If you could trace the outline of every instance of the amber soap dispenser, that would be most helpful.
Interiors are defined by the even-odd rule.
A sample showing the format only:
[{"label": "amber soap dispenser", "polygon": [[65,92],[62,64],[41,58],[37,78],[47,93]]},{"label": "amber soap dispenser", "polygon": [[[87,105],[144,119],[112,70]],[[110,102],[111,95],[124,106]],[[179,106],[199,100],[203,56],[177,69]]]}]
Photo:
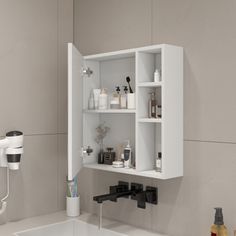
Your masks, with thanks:
[{"label": "amber soap dispenser", "polygon": [[216,212],[215,213],[215,219],[214,223],[211,227],[211,236],[228,236],[227,229],[225,225],[224,226],[223,215],[222,208],[215,208]]}]

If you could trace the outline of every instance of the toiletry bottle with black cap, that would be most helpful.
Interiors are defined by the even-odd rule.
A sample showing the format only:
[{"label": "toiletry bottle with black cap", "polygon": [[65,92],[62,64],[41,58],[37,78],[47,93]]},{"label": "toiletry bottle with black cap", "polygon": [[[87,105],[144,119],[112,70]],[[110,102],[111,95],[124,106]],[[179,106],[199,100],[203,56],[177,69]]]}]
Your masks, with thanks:
[{"label": "toiletry bottle with black cap", "polygon": [[127,86],[123,86],[124,88],[124,92],[125,93],[121,94],[120,99],[120,105],[121,109],[127,109],[127,97],[128,87]]},{"label": "toiletry bottle with black cap", "polygon": [[113,96],[117,102],[118,104],[118,109],[122,108],[121,107],[121,100],[120,91],[120,87],[118,86],[114,87],[116,88],[116,92]]},{"label": "toiletry bottle with black cap", "polygon": [[216,212],[215,213],[215,219],[214,223],[211,227],[211,236],[228,236],[227,229],[225,225],[224,224],[223,217],[222,208],[215,208]]}]

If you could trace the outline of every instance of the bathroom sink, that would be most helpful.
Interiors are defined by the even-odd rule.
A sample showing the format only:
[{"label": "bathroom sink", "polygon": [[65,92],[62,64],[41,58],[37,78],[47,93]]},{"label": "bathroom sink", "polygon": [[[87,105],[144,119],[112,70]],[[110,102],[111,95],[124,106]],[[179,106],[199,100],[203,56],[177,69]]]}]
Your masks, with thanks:
[{"label": "bathroom sink", "polygon": [[53,224],[35,228],[15,233],[14,235],[17,236],[89,236],[93,235],[100,236],[127,236],[127,235],[115,232],[107,229],[103,229],[99,230],[97,226],[90,224],[77,220],[70,220],[62,222]]}]

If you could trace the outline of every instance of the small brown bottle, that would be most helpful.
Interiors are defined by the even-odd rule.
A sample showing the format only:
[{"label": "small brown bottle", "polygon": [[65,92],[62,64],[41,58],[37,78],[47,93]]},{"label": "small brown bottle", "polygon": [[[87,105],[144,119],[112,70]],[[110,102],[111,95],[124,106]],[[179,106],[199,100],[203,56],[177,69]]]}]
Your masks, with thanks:
[{"label": "small brown bottle", "polygon": [[152,95],[150,95],[148,110],[148,117],[151,118],[156,118],[157,116],[157,101],[155,97],[155,92],[151,92],[150,94]]}]

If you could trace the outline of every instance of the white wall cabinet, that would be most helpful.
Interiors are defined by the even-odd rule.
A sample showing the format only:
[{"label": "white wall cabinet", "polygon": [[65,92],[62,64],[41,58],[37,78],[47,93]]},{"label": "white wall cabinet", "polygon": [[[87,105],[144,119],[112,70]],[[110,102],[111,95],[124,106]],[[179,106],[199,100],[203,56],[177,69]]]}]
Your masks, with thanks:
[{"label": "white wall cabinet", "polygon": [[[162,179],[168,179],[183,176],[183,50],[181,47],[164,44],[107,53],[82,57],[76,48],[70,42],[68,45],[68,178],[72,179],[82,167],[121,173],[148,177]],[[106,88],[110,91],[114,91],[114,87],[118,85],[126,85],[125,79],[127,75],[131,77],[131,83],[136,95],[136,109],[130,110],[88,110],[88,101],[91,90],[95,88]],[[125,140],[130,140],[134,155],[136,164],[134,169],[115,168],[110,165],[97,164],[97,156],[100,149],[98,145],[95,141],[96,133],[96,127],[104,121],[111,129],[105,140],[105,146],[109,146],[116,147],[118,143],[122,143]],[[159,103],[162,107],[162,117],[159,119],[152,119],[148,118],[148,100],[152,89],[156,91]],[[158,152],[162,152],[162,172],[156,172],[154,168],[155,157]],[[82,157],[81,152],[81,146],[91,146],[94,152],[89,156]],[[153,82],[154,72],[157,67],[161,72],[162,82]],[[82,71],[84,67],[89,67],[94,73],[89,77],[83,75]]]}]

